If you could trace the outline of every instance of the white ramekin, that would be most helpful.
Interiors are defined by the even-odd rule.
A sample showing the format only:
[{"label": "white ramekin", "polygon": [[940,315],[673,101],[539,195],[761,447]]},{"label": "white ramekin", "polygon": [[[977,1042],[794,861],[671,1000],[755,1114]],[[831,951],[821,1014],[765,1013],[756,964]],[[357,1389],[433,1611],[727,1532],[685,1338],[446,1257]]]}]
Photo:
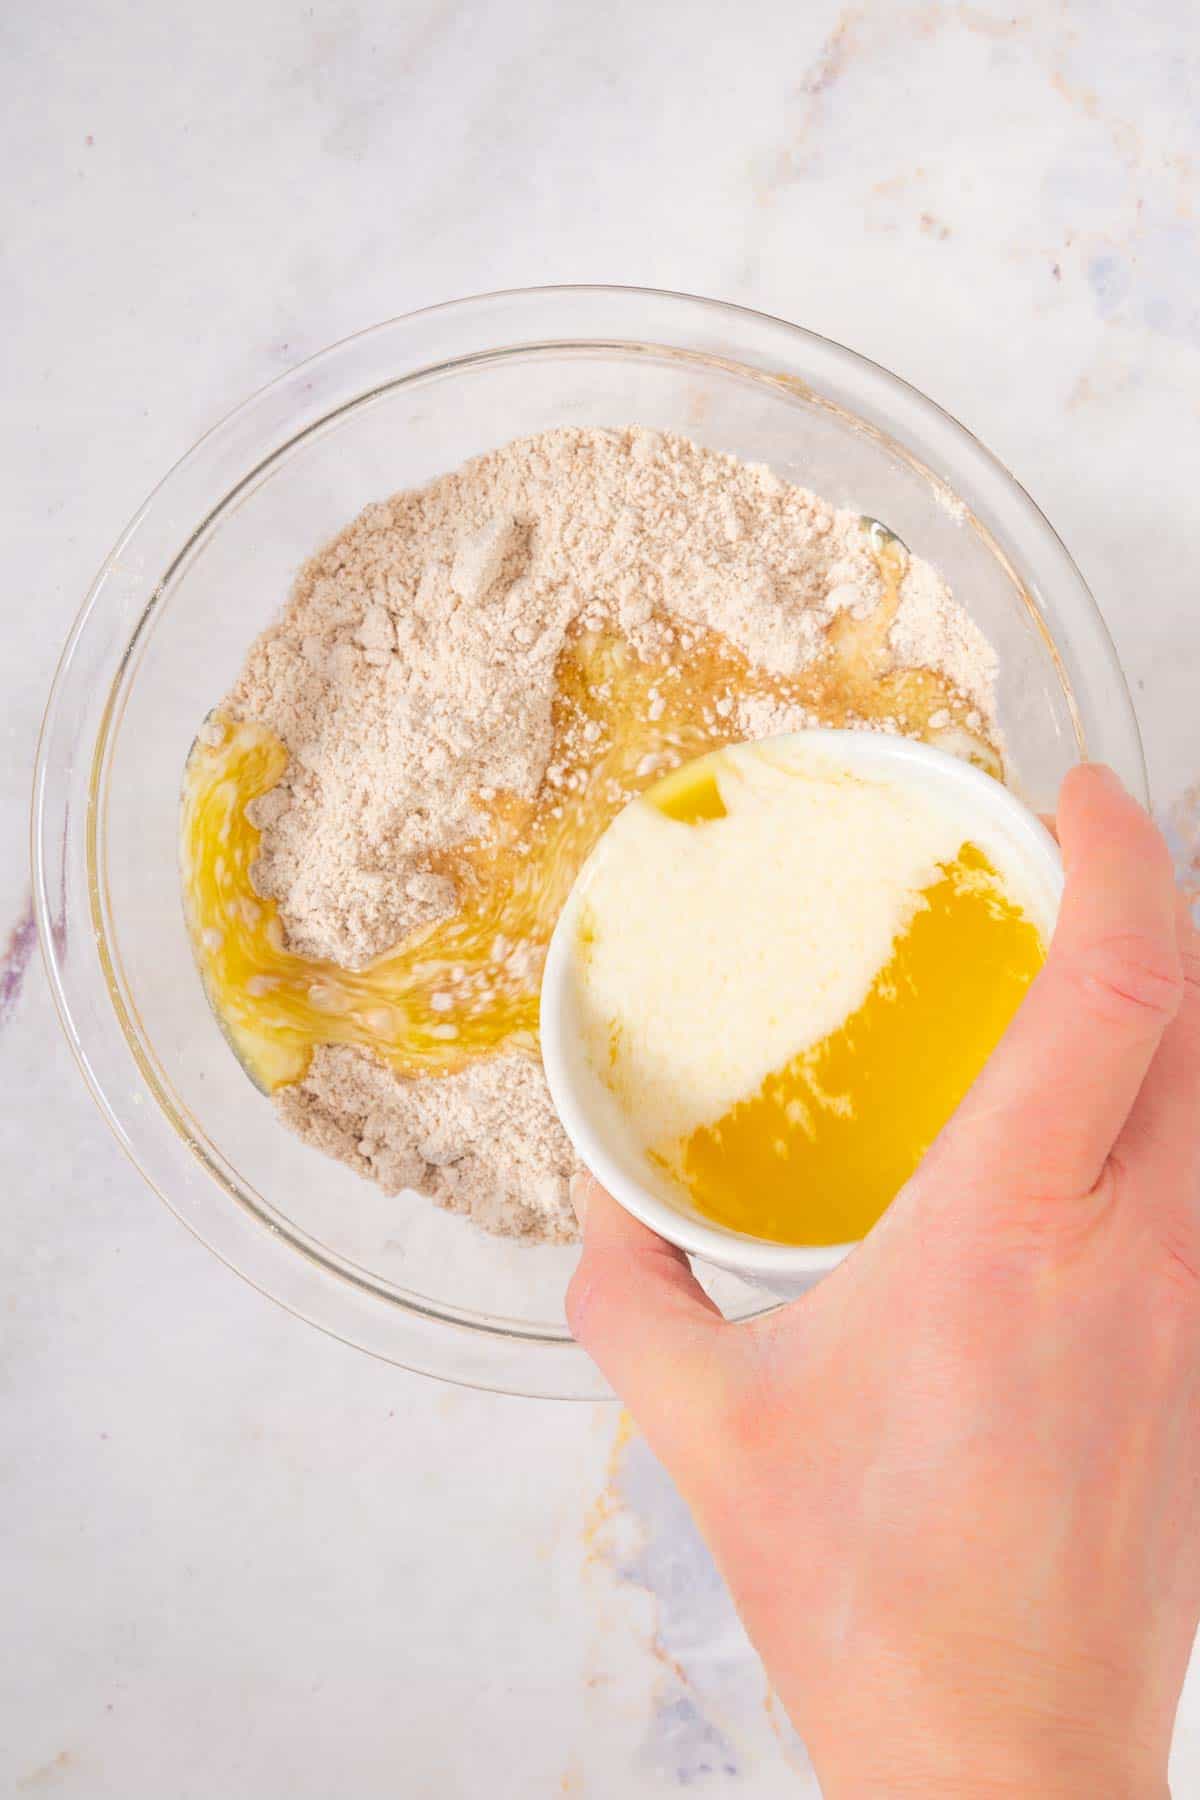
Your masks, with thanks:
[{"label": "white ramekin", "polygon": [[[612,1096],[588,1063],[578,1022],[576,985],[571,978],[582,894],[589,864],[584,867],[561,914],[550,943],[543,977],[540,1021],[542,1054],[549,1087],[562,1123],[582,1160],[625,1208],[666,1239],[692,1254],[783,1294],[799,1292],[837,1265],[854,1245],[796,1246],[758,1239],[722,1226],[668,1200],[668,1182],[655,1192],[651,1173]],[[772,740],[782,753],[797,750],[829,759],[834,765],[868,777],[901,779],[906,787],[917,782],[977,822],[975,829],[995,845],[1003,845],[1027,878],[1027,902],[1047,940],[1053,928],[1063,884],[1061,857],[1052,834],[1007,788],[963,760],[909,739],[862,731],[812,730]]]}]

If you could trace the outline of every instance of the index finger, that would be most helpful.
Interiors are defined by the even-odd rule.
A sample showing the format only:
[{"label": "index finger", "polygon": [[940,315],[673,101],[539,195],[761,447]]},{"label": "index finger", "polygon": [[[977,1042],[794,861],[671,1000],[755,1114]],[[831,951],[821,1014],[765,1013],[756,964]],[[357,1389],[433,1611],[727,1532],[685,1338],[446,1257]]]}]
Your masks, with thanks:
[{"label": "index finger", "polygon": [[721,1387],[721,1350],[727,1341],[724,1317],[694,1276],[684,1251],[665,1241],[621,1207],[593,1177],[584,1176],[573,1187],[572,1198],[583,1219],[583,1251],[568,1290],[566,1311],[570,1329],[627,1405],[654,1446],[669,1455],[672,1446],[700,1441],[704,1422]]},{"label": "index finger", "polygon": [[937,1145],[938,1160],[964,1158],[972,1175],[982,1167],[1002,1195],[1060,1197],[1091,1191],[1129,1114],[1182,995],[1182,980],[1176,932],[1176,892],[1170,854],[1160,832],[1111,771],[1094,764],[1073,769],[1063,784],[1057,821],[1067,879],[1060,914],[1047,959],[1002,1041]]}]

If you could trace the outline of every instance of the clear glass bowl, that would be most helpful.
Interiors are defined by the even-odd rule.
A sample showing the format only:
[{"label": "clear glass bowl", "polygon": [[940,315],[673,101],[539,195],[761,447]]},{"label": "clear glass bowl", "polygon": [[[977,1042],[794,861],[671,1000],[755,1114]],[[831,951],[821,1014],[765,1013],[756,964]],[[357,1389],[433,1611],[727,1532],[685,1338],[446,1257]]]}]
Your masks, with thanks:
[{"label": "clear glass bowl", "polygon": [[[1062,772],[1084,754],[1109,760],[1139,794],[1146,781],[1136,722],[1114,652],[1084,581],[1047,521],[1007,471],[959,424],[884,369],[798,327],[736,307],[690,297],[620,288],[555,288],[473,298],[394,320],[333,347],[274,382],[209,433],[162,482],[107,559],[68,640],[49,699],[37,760],[33,821],[34,884],[39,925],[57,1007],[86,1079],[122,1145],[169,1206],[228,1264],[285,1306],[343,1339],[411,1369],[507,1392],[586,1398],[608,1391],[565,1328],[562,1300],[575,1252],[500,1242],[413,1196],[389,1197],[291,1137],[240,1070],[208,1009],[185,934],[176,869],[180,774],[197,725],[233,679],[251,639],[281,604],[299,562],[370,501],[424,481],[501,442],[552,427],[637,423],[676,431],[752,460],[882,520],[942,572],[1000,653],[999,705],[1014,784],[1037,808],[1051,807]],[[773,1302],[732,1275],[711,1274],[711,1284],[726,1312],[746,1316]]]}]

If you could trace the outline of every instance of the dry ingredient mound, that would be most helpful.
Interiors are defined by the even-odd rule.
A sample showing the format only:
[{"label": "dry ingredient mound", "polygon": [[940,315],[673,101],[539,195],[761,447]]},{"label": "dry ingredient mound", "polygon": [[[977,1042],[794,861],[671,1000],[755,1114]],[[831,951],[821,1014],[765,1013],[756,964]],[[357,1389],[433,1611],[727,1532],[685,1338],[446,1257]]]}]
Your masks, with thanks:
[{"label": "dry ingredient mound", "polygon": [[[456,911],[454,885],[430,867],[430,857],[473,836],[484,826],[471,797],[506,790],[532,799],[548,770],[556,664],[571,626],[616,629],[641,656],[671,659],[701,627],[724,634],[755,665],[778,676],[795,675],[822,656],[827,625],[844,609],[868,617],[882,595],[877,558],[860,518],[773,474],[675,436],[639,428],[558,430],[507,444],[426,485],[371,506],[302,567],[283,615],[256,641],[223,710],[274,730],[290,753],[283,780],[247,810],[263,836],[253,881],[261,894],[275,898],[291,949],[359,968],[415,929]],[[301,1135],[394,1192],[411,1186],[496,1232],[542,1242],[576,1235],[566,1187],[576,1163],[535,1060],[502,1052],[450,1075],[404,1080],[363,1050],[320,1048],[303,1080],[275,1096],[281,1118]],[[985,726],[993,722],[994,653],[929,565],[909,557],[888,645],[897,662],[935,669],[972,702]],[[811,723],[798,706],[759,697],[740,704],[740,735],[760,737]]]}]

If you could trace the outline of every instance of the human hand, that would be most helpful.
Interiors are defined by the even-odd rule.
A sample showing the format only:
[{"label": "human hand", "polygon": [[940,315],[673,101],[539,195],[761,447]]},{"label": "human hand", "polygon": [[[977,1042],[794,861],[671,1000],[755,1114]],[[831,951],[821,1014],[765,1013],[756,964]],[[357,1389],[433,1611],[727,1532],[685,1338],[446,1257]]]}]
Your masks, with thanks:
[{"label": "human hand", "polygon": [[571,1328],[627,1403],[696,1515],[769,1674],[808,1745],[828,1800],[909,1795],[1137,1796],[1165,1794],[1169,1738],[1200,1606],[1200,939],[1174,886],[1167,848],[1150,820],[1106,769],[1086,765],[1064,782],[1058,819],[1067,882],[1050,956],[996,1053],[912,1179],[861,1247],[804,1298],[748,1324],[727,1324],[693,1278],[687,1261],[587,1180],[580,1194],[585,1248],[567,1300]]}]

